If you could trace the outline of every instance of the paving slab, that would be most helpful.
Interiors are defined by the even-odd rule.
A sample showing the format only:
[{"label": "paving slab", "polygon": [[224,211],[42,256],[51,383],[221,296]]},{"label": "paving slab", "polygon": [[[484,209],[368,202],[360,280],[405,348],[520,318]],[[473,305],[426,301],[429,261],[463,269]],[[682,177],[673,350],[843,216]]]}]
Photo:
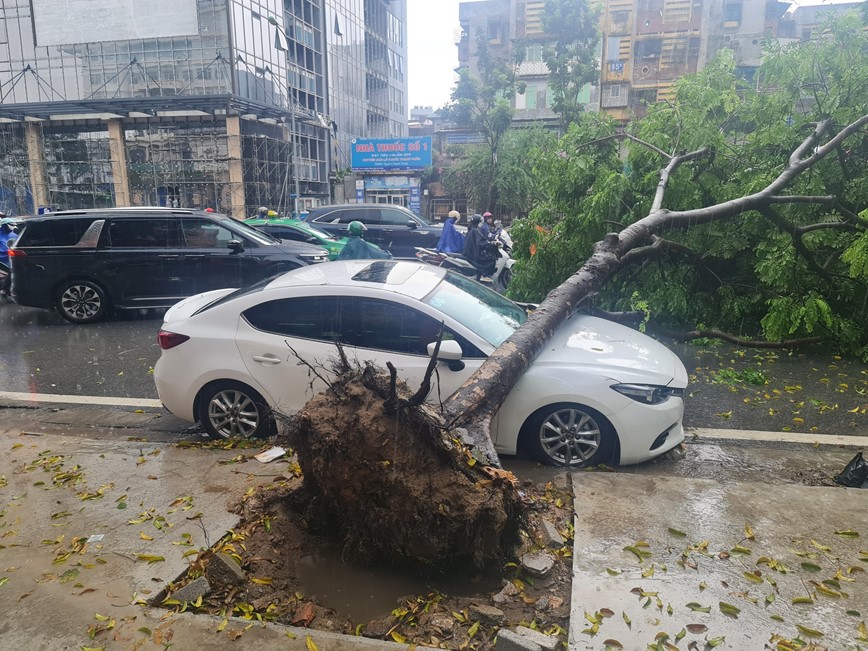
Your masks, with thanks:
[{"label": "paving slab", "polygon": [[[160,443],[46,435],[26,435],[0,432],[0,607],[5,615],[0,622],[2,649],[165,649],[164,642],[173,642],[176,649],[239,648],[226,631],[245,637],[262,649],[305,649],[308,631],[259,626],[245,630],[250,621],[232,621],[220,635],[217,630],[220,622],[206,616],[181,616],[142,607],[188,568],[188,553],[213,544],[239,521],[230,508],[249,488],[277,477],[286,464],[231,463],[240,450],[183,449]],[[397,648],[388,644],[311,632],[320,649],[346,649]],[[91,627],[105,626],[111,621],[113,628],[102,633]]]},{"label": "paving slab", "polygon": [[[859,551],[868,549],[868,490],[749,482],[732,483],[705,479],[610,473],[574,473],[575,517],[574,566],[569,650],[605,650],[607,640],[616,640],[625,649],[644,649],[665,633],[671,643],[684,630],[678,646],[684,649],[694,639],[702,649],[707,639],[726,638],[720,649],[759,650],[775,635],[817,642],[829,649],[856,649],[859,622],[868,617],[868,554]],[[695,634],[686,629],[688,623],[707,627]],[[596,633],[586,615],[600,623]],[[838,535],[834,532],[854,531],[860,534]]]}]

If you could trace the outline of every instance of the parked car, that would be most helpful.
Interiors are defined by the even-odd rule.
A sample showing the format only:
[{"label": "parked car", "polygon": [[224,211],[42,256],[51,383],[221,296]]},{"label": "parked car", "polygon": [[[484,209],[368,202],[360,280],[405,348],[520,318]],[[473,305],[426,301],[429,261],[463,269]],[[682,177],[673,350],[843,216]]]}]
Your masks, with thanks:
[{"label": "parked car", "polygon": [[328,250],[329,260],[336,260],[348,240],[347,237],[336,237],[315,225],[302,220],[283,218],[274,218],[272,219],[247,219],[244,223],[281,240],[303,242],[320,246]]},{"label": "parked car", "polygon": [[365,240],[372,243],[389,252],[396,258],[414,259],[416,247],[435,248],[442,232],[442,224],[435,224],[415,214],[402,206],[387,204],[346,204],[316,207],[307,214],[306,221],[337,237],[345,237],[348,223],[357,220],[366,226]]},{"label": "parked car", "polygon": [[[349,358],[384,365],[390,360],[413,389],[420,386],[442,321],[446,327],[428,400],[436,401],[453,393],[526,319],[525,309],[477,282],[443,268],[407,261],[340,261],[292,272],[241,290],[223,289],[188,298],[167,311],[158,338],[162,353],[153,374],[162,403],[179,418],[200,423],[211,437],[239,437],[271,435],[276,427],[270,410],[290,413],[301,407],[325,385],[298,362],[290,348],[307,361],[320,364],[337,355],[334,340],[340,340]],[[683,440],[683,395],[688,375],[679,358],[657,341],[622,325],[585,315],[575,315],[562,325],[508,395],[490,428],[498,452],[515,455],[520,442],[543,462],[581,466],[613,461],[631,465],[670,451]]]},{"label": "parked car", "polygon": [[242,287],[298,267],[327,261],[327,251],[318,246],[293,242],[282,242],[243,223],[217,213],[169,208],[117,208],[59,212],[25,221],[11,254],[13,296],[20,305],[56,310],[66,319],[74,323],[89,323],[103,318],[110,307],[120,309],[165,308],[188,296],[228,286]]}]

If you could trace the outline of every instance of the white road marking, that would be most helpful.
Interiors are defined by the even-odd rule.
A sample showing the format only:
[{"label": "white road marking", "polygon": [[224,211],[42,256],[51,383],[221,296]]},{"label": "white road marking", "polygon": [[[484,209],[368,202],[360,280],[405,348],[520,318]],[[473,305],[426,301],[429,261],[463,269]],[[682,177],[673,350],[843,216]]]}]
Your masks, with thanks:
[{"label": "white road marking", "polygon": [[58,403],[88,405],[123,406],[162,408],[161,400],[140,398],[122,397],[88,396],[52,394],[17,392],[0,391],[0,400],[4,399],[35,403]]},{"label": "white road marking", "polygon": [[827,435],[812,433],[778,432],[727,429],[711,428],[685,428],[685,437],[688,442],[693,435],[706,440],[734,441],[787,443],[810,444],[816,444],[826,446],[868,447],[868,437],[860,436]]}]

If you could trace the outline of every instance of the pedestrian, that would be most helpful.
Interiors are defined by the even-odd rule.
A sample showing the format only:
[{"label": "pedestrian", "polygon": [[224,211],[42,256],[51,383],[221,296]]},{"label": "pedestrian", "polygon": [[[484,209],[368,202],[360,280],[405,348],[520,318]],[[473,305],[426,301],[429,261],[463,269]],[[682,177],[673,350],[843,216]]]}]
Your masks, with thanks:
[{"label": "pedestrian", "polygon": [[14,222],[13,218],[6,217],[4,213],[0,212],[0,267],[5,273],[5,275],[0,283],[0,299],[11,301],[11,269],[9,252],[9,248],[17,237],[12,225]]},{"label": "pedestrian", "polygon": [[455,253],[461,253],[464,245],[464,235],[456,229],[455,225],[460,219],[460,214],[457,210],[452,210],[445,221],[443,227],[436,249],[438,252]]},{"label": "pedestrian", "polygon": [[256,215],[251,219],[267,219],[269,211],[266,206],[260,206],[257,210]]}]

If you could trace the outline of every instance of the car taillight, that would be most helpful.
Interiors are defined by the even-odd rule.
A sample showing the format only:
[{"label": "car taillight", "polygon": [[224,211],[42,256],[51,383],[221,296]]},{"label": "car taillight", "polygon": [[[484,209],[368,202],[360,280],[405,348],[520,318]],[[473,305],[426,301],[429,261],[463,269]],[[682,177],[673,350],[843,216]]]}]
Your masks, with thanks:
[{"label": "car taillight", "polygon": [[158,342],[162,350],[167,350],[179,345],[190,339],[189,336],[162,330],[158,331]]},{"label": "car taillight", "polygon": [[27,255],[26,254],[23,250],[19,250],[14,248],[10,248],[8,251],[9,256],[12,257],[24,257]]}]

